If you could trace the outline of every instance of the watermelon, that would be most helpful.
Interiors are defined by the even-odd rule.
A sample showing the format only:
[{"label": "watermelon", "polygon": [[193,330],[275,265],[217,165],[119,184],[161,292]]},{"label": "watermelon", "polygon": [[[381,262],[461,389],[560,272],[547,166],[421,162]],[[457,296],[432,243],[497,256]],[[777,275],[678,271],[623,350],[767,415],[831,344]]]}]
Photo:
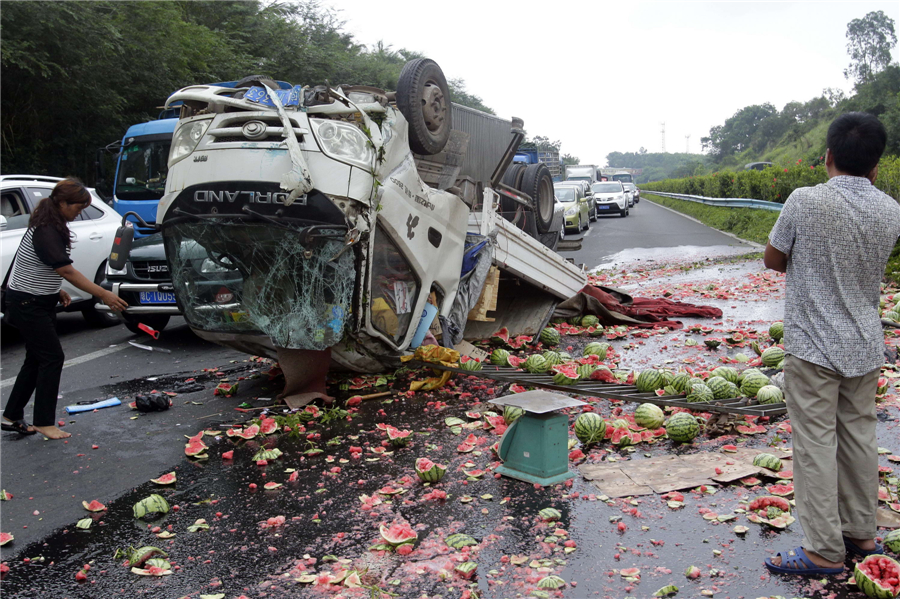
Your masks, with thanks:
[{"label": "watermelon", "polygon": [[209,448],[202,442],[202,432],[195,437],[191,437],[185,447],[185,455],[192,457],[205,457],[204,452]]},{"label": "watermelon", "polygon": [[542,520],[549,522],[557,521],[561,519],[562,515],[560,511],[554,508],[544,508],[539,511],[539,515]]},{"label": "watermelon", "polygon": [[490,335],[490,341],[497,345],[504,345],[508,344],[510,338],[510,334],[507,328],[503,327],[498,331]]},{"label": "watermelon", "polygon": [[[168,554],[159,548],[152,546],[142,546],[136,549],[132,548],[122,552],[128,561],[128,566],[140,566],[156,556],[168,557]],[[122,554],[117,550],[117,557]]]},{"label": "watermelon", "polygon": [[460,368],[467,371],[480,371],[482,368],[482,363],[478,360],[468,356],[462,356],[460,359]]},{"label": "watermelon", "polygon": [[590,375],[591,380],[609,383],[618,383],[618,380],[610,369],[605,366],[598,366]]},{"label": "watermelon", "polygon": [[785,355],[784,350],[776,346],[765,349],[762,353],[761,357],[763,365],[770,367],[775,367],[784,359]]},{"label": "watermelon", "polygon": [[518,369],[522,366],[526,359],[510,354],[507,357],[507,364],[512,367]]},{"label": "watermelon", "polygon": [[169,509],[169,504],[163,497],[157,494],[152,494],[133,505],[133,513],[134,517],[139,519],[149,514],[159,513],[162,514],[168,513]]},{"label": "watermelon", "polygon": [[[758,497],[751,501],[747,508],[750,514],[747,518],[756,523],[769,523],[768,521],[779,517],[785,514],[789,514],[791,509],[788,501],[782,497],[772,496],[766,496]],[[783,526],[776,526],[782,529]]]},{"label": "watermelon", "polygon": [[497,348],[491,353],[490,360],[491,364],[499,366],[505,366],[508,364],[507,360],[510,354],[509,354],[508,350],[501,348]]},{"label": "watermelon", "polygon": [[656,429],[660,428],[665,420],[665,416],[661,408],[651,403],[643,403],[634,411],[634,419],[636,424],[644,428],[651,429]]},{"label": "watermelon", "polygon": [[713,349],[713,350],[718,348],[721,344],[721,340],[715,339],[706,339],[705,338],[704,343],[708,348]]},{"label": "watermelon", "polygon": [[214,395],[217,396],[232,397],[237,393],[239,384],[237,383],[232,384],[225,382],[220,382],[216,387],[214,391]]},{"label": "watermelon", "polygon": [[736,386],[730,383],[725,378],[717,376],[711,376],[705,383],[708,388],[712,391],[714,399],[727,399],[735,396],[732,392],[732,387],[736,389]]},{"label": "watermelon", "polygon": [[900,312],[897,311],[896,308],[889,311],[885,311],[882,315],[882,317],[890,320],[894,322],[900,322]]},{"label": "watermelon", "polygon": [[399,447],[408,445],[411,439],[412,431],[410,430],[401,430],[387,424],[385,431],[388,439],[392,445]]},{"label": "watermelon", "polygon": [[464,548],[462,547],[477,545],[477,541],[472,537],[468,535],[459,533],[449,535],[444,541],[451,548],[458,550]]},{"label": "watermelon", "polygon": [[699,383],[691,385],[691,389],[686,396],[686,401],[690,403],[694,403],[709,402],[715,399],[713,392],[706,384]]},{"label": "watermelon", "polygon": [[546,361],[542,355],[538,354],[533,354],[528,357],[522,365],[524,370],[530,373],[539,373],[546,372],[550,368],[546,363]]},{"label": "watermelon", "polygon": [[557,346],[561,340],[561,335],[557,329],[550,327],[545,327],[541,332],[539,338],[540,342],[549,347]]},{"label": "watermelon", "polygon": [[760,404],[767,404],[784,403],[784,398],[781,389],[773,385],[765,385],[758,390],[757,394],[757,398]]},{"label": "watermelon", "polygon": [[754,457],[753,464],[755,466],[768,469],[777,472],[781,470],[783,466],[781,460],[772,454],[765,453],[761,453]]},{"label": "watermelon", "polygon": [[558,352],[562,361],[561,363],[569,362],[573,360],[573,358],[568,352],[564,351],[560,351]]},{"label": "watermelon", "polygon": [[609,438],[611,444],[620,447],[625,447],[635,445],[643,440],[641,434],[636,432],[632,432],[627,428],[614,428],[612,433]]},{"label": "watermelon", "polygon": [[4,532],[0,532],[0,546],[4,546],[13,541],[14,537],[12,534]]},{"label": "watermelon", "polygon": [[380,533],[382,537],[386,542],[395,547],[401,545],[415,542],[418,538],[415,532],[408,523],[393,523],[390,527],[380,526]]},{"label": "watermelon", "polygon": [[635,379],[634,384],[639,392],[653,392],[664,387],[664,379],[661,373],[652,369],[648,369],[640,372]]},{"label": "watermelon", "polygon": [[883,542],[884,546],[894,553],[900,553],[900,529],[895,529],[891,531],[884,537]]},{"label": "watermelon", "polygon": [[666,585],[655,592],[652,596],[655,597],[667,597],[675,595],[679,592],[679,588],[675,585]]},{"label": "watermelon", "polygon": [[260,420],[259,424],[260,430],[260,434],[267,435],[272,434],[278,431],[280,427],[279,426],[274,418],[263,416]]},{"label": "watermelon", "polygon": [[176,481],[176,476],[175,472],[171,472],[158,477],[160,478],[151,479],[151,482],[161,485],[165,485],[174,484]]},{"label": "watermelon", "polygon": [[433,462],[429,458],[419,457],[415,463],[415,470],[417,475],[422,482],[435,483],[439,482],[446,472],[446,467]]},{"label": "watermelon", "polygon": [[769,328],[769,334],[771,338],[777,342],[779,342],[783,339],[784,333],[784,327],[783,322],[778,321],[771,324]]},{"label": "watermelon", "polygon": [[508,425],[510,424],[525,414],[525,410],[517,406],[507,405],[504,406],[503,415],[504,422]]},{"label": "watermelon", "polygon": [[591,412],[586,412],[581,414],[576,418],[574,426],[574,431],[577,438],[585,445],[590,445],[598,442],[604,438],[606,430],[606,423],[598,414]]},{"label": "watermelon", "polygon": [[477,563],[472,561],[467,561],[455,566],[454,570],[460,573],[461,576],[467,579],[471,578],[472,574],[477,568]]},{"label": "watermelon", "polygon": [[769,384],[769,378],[756,369],[749,369],[744,372],[741,381],[741,393],[749,397],[755,397],[758,391],[763,387]]},{"label": "watermelon", "polygon": [[792,495],[794,492],[794,484],[774,484],[766,487],[766,490],[772,495],[782,497],[786,497]]},{"label": "watermelon", "polygon": [[665,423],[665,426],[668,437],[677,443],[691,443],[699,434],[700,429],[698,420],[689,413],[683,412],[672,415]]},{"label": "watermelon", "polygon": [[89,503],[83,500],[82,504],[85,509],[92,512],[98,512],[103,511],[107,509],[105,505],[96,500],[93,500]]},{"label": "watermelon", "polygon": [[588,335],[594,337],[600,337],[604,336],[605,332],[602,326],[598,326],[594,327],[588,327],[587,330]]},{"label": "watermelon", "polygon": [[558,364],[563,363],[563,359],[559,352],[552,350],[545,350],[542,355],[547,365],[548,369],[553,366]]},{"label": "watermelon", "polygon": [[591,364],[585,364],[577,366],[577,372],[579,376],[579,380],[585,379],[589,379],[595,370],[598,370],[598,366]]},{"label": "watermelon", "polygon": [[602,360],[606,359],[606,357],[610,344],[603,342],[591,342],[586,345],[583,350],[583,356],[596,355]]},{"label": "watermelon", "polygon": [[672,380],[670,384],[678,393],[686,393],[690,388],[691,376],[687,373],[682,372],[674,375]]},{"label": "watermelon", "polygon": [[554,373],[553,380],[554,384],[561,385],[571,385],[579,380],[579,375],[577,369],[577,364],[570,362],[553,366],[550,370]]},{"label": "watermelon", "polygon": [[566,323],[573,326],[580,326],[580,324],[582,316],[579,315],[577,316],[570,317],[566,319]]},{"label": "watermelon", "polygon": [[547,589],[554,590],[563,588],[566,586],[566,582],[558,576],[554,575],[550,575],[540,579],[537,583],[537,587],[540,589]]},{"label": "watermelon", "polygon": [[600,322],[599,318],[594,315],[586,315],[581,318],[580,326],[585,327],[596,327]]},{"label": "watermelon", "polygon": [[713,370],[710,374],[710,376],[716,376],[724,378],[727,381],[736,384],[738,381],[739,373],[735,368],[727,366],[720,366]]},{"label": "watermelon", "polygon": [[856,565],[854,571],[854,576],[858,589],[868,597],[875,599],[892,599],[900,593],[900,563],[889,557],[882,555],[877,554],[868,556]]},{"label": "watermelon", "polygon": [[256,424],[254,424],[242,430],[235,430],[235,436],[248,440],[255,438],[260,431],[260,427]]}]

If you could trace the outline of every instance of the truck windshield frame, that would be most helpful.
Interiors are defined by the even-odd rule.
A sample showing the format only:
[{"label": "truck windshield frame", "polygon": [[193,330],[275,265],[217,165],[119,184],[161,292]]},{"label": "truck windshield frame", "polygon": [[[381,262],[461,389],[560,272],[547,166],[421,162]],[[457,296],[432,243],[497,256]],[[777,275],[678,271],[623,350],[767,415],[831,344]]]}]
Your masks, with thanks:
[{"label": "truck windshield frame", "polygon": [[633,176],[629,173],[619,173],[612,175],[612,181],[619,181],[625,183],[633,183]]},{"label": "truck windshield frame", "polygon": [[168,158],[172,140],[171,135],[155,135],[133,140],[122,148],[118,163],[116,179],[116,198],[125,201],[160,200],[164,194],[168,167]]},{"label": "truck windshield frame", "polygon": [[620,181],[618,185],[616,182],[600,182],[602,183],[597,183],[592,186],[592,193],[620,193],[624,191],[624,186]]}]

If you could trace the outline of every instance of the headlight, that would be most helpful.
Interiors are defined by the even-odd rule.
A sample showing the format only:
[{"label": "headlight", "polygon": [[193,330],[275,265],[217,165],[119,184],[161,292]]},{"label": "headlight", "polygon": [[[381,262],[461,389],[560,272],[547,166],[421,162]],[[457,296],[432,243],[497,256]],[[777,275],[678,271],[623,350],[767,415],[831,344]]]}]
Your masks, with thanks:
[{"label": "headlight", "polygon": [[332,158],[369,170],[373,168],[374,158],[374,151],[368,139],[357,126],[339,121],[311,118],[309,121],[323,152]]},{"label": "headlight", "polygon": [[576,214],[576,208],[570,208],[565,211],[565,216],[572,216]]},{"label": "headlight", "polygon": [[110,266],[109,262],[107,262],[105,273],[108,276],[125,276],[127,273],[127,266],[119,270],[115,269]]},{"label": "headlight", "polygon": [[205,133],[211,123],[211,119],[204,119],[182,124],[176,131],[173,137],[168,163],[170,168],[176,163],[192,153]]}]

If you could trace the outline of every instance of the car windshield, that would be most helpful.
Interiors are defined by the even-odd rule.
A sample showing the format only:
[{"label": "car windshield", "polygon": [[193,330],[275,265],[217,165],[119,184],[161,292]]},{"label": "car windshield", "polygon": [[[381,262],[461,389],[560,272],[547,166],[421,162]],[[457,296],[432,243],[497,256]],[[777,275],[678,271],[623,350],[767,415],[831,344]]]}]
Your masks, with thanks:
[{"label": "car windshield", "polygon": [[171,144],[170,140],[164,141],[136,142],[123,148],[117,173],[115,194],[121,200],[158,200],[164,195],[168,164],[168,156]]},{"label": "car windshield", "polygon": [[555,192],[556,198],[561,202],[574,202],[576,199],[576,193],[574,188],[568,187],[556,187]]},{"label": "car windshield", "polygon": [[600,183],[592,185],[592,191],[595,193],[612,193],[621,192],[622,188],[620,184],[616,183]]}]

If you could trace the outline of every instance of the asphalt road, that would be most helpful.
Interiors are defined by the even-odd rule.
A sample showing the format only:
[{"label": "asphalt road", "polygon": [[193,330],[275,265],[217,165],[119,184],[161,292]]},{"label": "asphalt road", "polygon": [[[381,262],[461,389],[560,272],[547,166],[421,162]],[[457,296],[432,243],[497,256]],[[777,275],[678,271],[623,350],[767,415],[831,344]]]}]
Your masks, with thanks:
[{"label": "asphalt road", "polygon": [[659,260],[671,258],[673,254],[682,257],[695,257],[699,260],[711,255],[743,254],[760,248],[755,244],[741,240],[706,226],[699,222],[667,208],[653,203],[645,198],[629,210],[629,216],[623,218],[618,215],[600,216],[583,235],[582,249],[576,252],[563,252],[564,256],[584,265],[589,270],[635,260]]}]

